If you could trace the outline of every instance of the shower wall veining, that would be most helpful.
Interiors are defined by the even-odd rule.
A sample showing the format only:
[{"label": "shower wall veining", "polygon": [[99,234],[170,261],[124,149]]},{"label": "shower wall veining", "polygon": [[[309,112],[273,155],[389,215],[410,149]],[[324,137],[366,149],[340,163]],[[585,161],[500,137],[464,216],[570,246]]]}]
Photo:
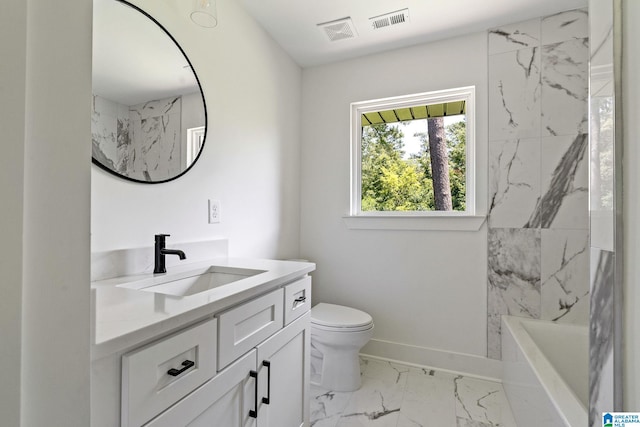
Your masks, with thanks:
[{"label": "shower wall veining", "polygon": [[616,187],[621,177],[621,166],[617,158],[620,154],[620,139],[616,135],[616,128],[620,122],[620,116],[616,117],[616,109],[620,103],[616,96],[614,68],[619,70],[620,59],[614,52],[614,10],[619,7],[614,1],[589,1],[591,46],[590,53],[590,215],[591,296],[589,369],[589,426],[600,425],[601,412],[622,409],[621,340],[619,325],[621,319],[620,292],[619,286],[621,274],[618,266],[621,258],[621,242],[616,235],[616,228],[621,226],[616,219],[616,213],[620,208],[620,190]]},{"label": "shower wall veining", "polygon": [[[181,132],[180,119],[182,107],[180,97],[173,97],[132,106],[124,105],[94,94],[92,113],[92,154],[114,170],[126,176],[144,181],[151,178],[151,174],[157,170],[169,173],[164,176],[154,176],[155,180],[166,179],[179,173],[181,167],[180,148],[180,136]],[[160,139],[170,142],[166,144],[157,144]]]},{"label": "shower wall veining", "polygon": [[501,331],[500,316],[504,314],[562,322],[587,325],[589,320],[589,224],[588,199],[588,62],[589,58],[588,15],[586,8],[561,13],[489,30],[488,60],[489,98],[489,182],[487,326],[488,358],[501,359]]},{"label": "shower wall veining", "polygon": [[186,163],[185,148],[187,127],[183,125],[183,118],[196,117],[199,126],[204,125],[204,119],[199,112],[201,107],[200,92],[181,96],[176,96],[145,102],[130,106],[121,104],[98,95],[93,94],[92,113],[92,154],[103,164],[125,176],[143,181],[156,181],[168,179],[180,174],[187,167]]}]

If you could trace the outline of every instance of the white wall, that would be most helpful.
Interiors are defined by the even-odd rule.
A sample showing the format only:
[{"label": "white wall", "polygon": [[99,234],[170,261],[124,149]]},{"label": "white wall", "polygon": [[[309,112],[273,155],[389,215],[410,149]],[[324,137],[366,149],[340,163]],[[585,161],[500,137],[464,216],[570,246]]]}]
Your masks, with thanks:
[{"label": "white wall", "polygon": [[187,138],[188,129],[198,127],[205,125],[204,109],[202,107],[202,98],[200,92],[184,95],[182,97],[182,106],[181,113],[182,111],[181,123],[182,127],[181,131],[182,137],[182,150],[183,162],[186,161],[186,149],[188,137]]},{"label": "white wall", "polygon": [[0,306],[0,361],[3,371],[0,395],[0,417],[2,425],[31,427],[49,425],[86,427],[89,422],[89,186],[90,148],[87,143],[90,137],[91,69],[91,47],[90,43],[91,3],[80,0],[63,0],[55,2],[10,0],[0,6],[0,53],[4,59],[0,79],[0,115],[2,119],[3,156],[0,161],[2,209],[1,231],[3,242],[0,252],[2,277],[2,302]]},{"label": "white wall", "polygon": [[0,7],[0,57],[13,59],[4,62],[0,69],[0,133],[2,137],[2,149],[3,153],[0,157],[0,196],[2,203],[0,218],[0,233],[3,242],[0,246],[0,271],[3,275],[0,284],[0,366],[11,367],[3,373],[0,391],[0,417],[7,426],[19,425],[20,414],[22,325],[20,320],[22,311],[23,219],[23,186],[25,122],[26,54],[26,3],[22,0],[4,1]]},{"label": "white wall", "polygon": [[[201,29],[188,19],[189,2],[159,2],[152,0],[136,0],[135,4],[147,11],[166,27],[179,42],[190,59],[202,84],[208,110],[208,132],[204,150],[198,162],[186,175],[172,182],[156,185],[130,183],[105,173],[96,167],[92,167],[92,251],[104,251],[119,248],[150,246],[156,233],[169,233],[168,246],[178,246],[179,242],[205,240],[218,237],[229,237],[229,255],[274,258],[297,257],[299,241],[299,152],[301,85],[301,70],[234,1],[217,1],[219,24],[215,29]],[[207,224],[207,198],[221,200],[222,223],[213,225]]]},{"label": "white wall", "polygon": [[317,262],[317,270],[314,274],[314,304],[321,301],[348,305],[368,311],[376,321],[375,339],[446,351],[486,356],[486,315],[487,239],[486,226],[475,232],[447,231],[376,231],[347,229],[342,218],[349,210],[350,166],[350,102],[473,85],[476,86],[477,197],[479,213],[486,213],[487,176],[487,36],[485,32],[303,70],[301,231],[301,256]]},{"label": "white wall", "polygon": [[640,3],[634,0],[623,0],[622,5],[622,50],[623,59],[622,63],[623,141],[623,211],[624,246],[623,255],[624,272],[623,276],[624,320],[624,337],[623,410],[628,411],[640,411],[640,314],[638,308],[640,304],[640,267],[637,262],[640,257],[640,225],[637,220],[640,216],[640,174],[637,169],[640,162],[640,121],[636,120],[640,113],[640,30],[637,25],[640,20]]}]

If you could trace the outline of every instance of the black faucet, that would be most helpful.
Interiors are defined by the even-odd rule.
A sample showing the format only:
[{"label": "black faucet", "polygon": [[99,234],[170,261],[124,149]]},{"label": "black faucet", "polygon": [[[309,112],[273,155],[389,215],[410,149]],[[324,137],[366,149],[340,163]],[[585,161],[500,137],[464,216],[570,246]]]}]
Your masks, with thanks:
[{"label": "black faucet", "polygon": [[168,234],[156,234],[155,237],[155,259],[154,274],[162,273],[166,273],[165,259],[165,255],[169,254],[174,255],[178,255],[181,260],[186,259],[186,255],[183,251],[174,249],[165,249],[166,241],[166,237],[171,236]]}]

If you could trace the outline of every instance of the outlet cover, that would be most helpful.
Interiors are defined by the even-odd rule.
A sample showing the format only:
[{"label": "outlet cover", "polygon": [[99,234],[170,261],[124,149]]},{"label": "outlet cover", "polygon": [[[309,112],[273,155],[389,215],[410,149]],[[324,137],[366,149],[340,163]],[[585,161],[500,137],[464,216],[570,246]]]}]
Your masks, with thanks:
[{"label": "outlet cover", "polygon": [[209,223],[212,224],[216,223],[220,223],[221,219],[221,205],[219,200],[208,199],[208,210],[209,216],[208,214]]}]

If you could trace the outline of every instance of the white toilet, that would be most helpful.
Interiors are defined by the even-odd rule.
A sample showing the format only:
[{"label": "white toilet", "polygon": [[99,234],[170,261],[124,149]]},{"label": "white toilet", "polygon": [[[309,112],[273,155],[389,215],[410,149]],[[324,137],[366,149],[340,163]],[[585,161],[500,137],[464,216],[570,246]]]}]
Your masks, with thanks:
[{"label": "white toilet", "polygon": [[368,313],[352,308],[333,304],[321,303],[311,308],[311,383],[328,390],[337,391],[356,391],[361,385],[359,359],[359,351],[372,337],[374,325],[372,317]]}]

